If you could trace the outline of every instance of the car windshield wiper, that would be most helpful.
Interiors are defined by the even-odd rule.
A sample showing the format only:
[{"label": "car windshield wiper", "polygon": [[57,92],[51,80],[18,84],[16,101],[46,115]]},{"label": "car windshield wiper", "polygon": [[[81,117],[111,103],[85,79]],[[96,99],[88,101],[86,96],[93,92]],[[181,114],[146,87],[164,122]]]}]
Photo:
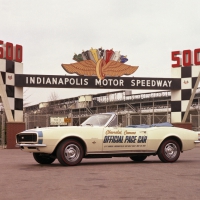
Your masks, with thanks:
[{"label": "car windshield wiper", "polygon": [[93,124],[87,124],[85,125],[92,126],[93,126]]},{"label": "car windshield wiper", "polygon": [[80,124],[80,126],[93,126],[93,124]]}]

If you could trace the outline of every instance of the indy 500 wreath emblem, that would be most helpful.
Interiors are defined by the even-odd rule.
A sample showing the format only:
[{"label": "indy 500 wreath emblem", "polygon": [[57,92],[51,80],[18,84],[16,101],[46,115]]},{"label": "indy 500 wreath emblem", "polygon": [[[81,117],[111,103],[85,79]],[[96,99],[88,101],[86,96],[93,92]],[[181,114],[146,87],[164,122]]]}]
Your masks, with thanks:
[{"label": "indy 500 wreath emblem", "polygon": [[101,49],[103,48],[95,49],[91,48],[90,50],[84,51],[82,53],[76,54],[74,55],[73,60],[77,61],[77,63],[67,64],[62,64],[62,68],[69,73],[75,73],[79,75],[83,75],[90,76],[96,75],[97,76],[99,80],[103,80],[106,76],[113,76],[113,77],[133,74],[138,68],[138,66],[133,66],[125,64],[124,63],[128,61],[127,57],[123,55],[121,55],[119,51],[107,50]]}]

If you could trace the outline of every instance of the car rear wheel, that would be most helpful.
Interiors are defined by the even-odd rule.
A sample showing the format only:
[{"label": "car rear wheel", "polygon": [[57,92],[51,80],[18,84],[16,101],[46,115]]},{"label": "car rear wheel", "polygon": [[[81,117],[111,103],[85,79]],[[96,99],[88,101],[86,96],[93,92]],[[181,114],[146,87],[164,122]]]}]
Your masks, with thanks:
[{"label": "car rear wheel", "polygon": [[137,162],[141,162],[145,160],[147,157],[148,156],[144,156],[140,155],[142,156],[131,156],[130,159]]},{"label": "car rear wheel", "polygon": [[72,166],[76,165],[80,163],[83,157],[83,148],[80,143],[75,140],[65,140],[58,146],[57,153],[57,157],[60,163],[61,164],[65,166],[66,165]]},{"label": "car rear wheel", "polygon": [[49,156],[51,155],[47,155],[39,153],[33,153],[33,156],[35,160],[36,161],[40,164],[50,164],[54,162],[55,160],[56,159]]},{"label": "car rear wheel", "polygon": [[158,151],[158,155],[159,159],[163,162],[174,162],[179,158],[180,154],[180,148],[179,144],[174,140],[172,139],[168,139],[164,141],[161,145]]}]

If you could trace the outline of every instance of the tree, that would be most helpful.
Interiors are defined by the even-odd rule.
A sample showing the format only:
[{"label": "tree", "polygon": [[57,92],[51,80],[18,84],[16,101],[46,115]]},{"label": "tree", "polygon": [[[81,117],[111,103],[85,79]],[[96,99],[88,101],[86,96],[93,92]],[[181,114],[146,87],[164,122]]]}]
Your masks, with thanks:
[{"label": "tree", "polygon": [[58,100],[59,97],[58,96],[55,91],[51,93],[48,99],[48,101],[54,101]]},{"label": "tree", "polygon": [[29,88],[26,88],[23,93],[23,97],[24,95],[23,100],[23,107],[25,107],[29,105],[31,103],[26,100],[31,96],[31,94],[29,95],[27,95],[27,92]]}]

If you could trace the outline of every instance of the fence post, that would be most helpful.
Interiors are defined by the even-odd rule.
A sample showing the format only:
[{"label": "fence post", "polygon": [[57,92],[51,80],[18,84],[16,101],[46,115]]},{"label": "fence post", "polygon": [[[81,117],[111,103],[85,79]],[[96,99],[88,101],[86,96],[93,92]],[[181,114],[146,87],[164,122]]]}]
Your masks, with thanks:
[{"label": "fence post", "polygon": [[2,135],[1,139],[2,141],[1,142],[2,148],[5,148],[5,113],[3,110],[1,116],[2,120],[1,131],[1,137]]},{"label": "fence post", "polygon": [[25,128],[27,131],[28,127],[28,114],[26,112],[24,115]]},{"label": "fence post", "polygon": [[167,122],[169,122],[170,124],[171,120],[171,115],[169,114],[167,114]]},{"label": "fence post", "polygon": [[47,113],[46,118],[46,127],[49,127],[49,115]]},{"label": "fence post", "polygon": [[[68,126],[73,126],[73,114],[71,112],[68,114],[68,118],[71,118],[71,124],[70,122]],[[79,124],[80,126],[80,121]]]},{"label": "fence post", "polygon": [[147,119],[147,124],[150,125],[151,123],[151,116],[152,115],[148,114]]},{"label": "fence post", "polygon": [[126,126],[129,125],[131,125],[131,118],[130,113],[127,113],[127,122]]}]

